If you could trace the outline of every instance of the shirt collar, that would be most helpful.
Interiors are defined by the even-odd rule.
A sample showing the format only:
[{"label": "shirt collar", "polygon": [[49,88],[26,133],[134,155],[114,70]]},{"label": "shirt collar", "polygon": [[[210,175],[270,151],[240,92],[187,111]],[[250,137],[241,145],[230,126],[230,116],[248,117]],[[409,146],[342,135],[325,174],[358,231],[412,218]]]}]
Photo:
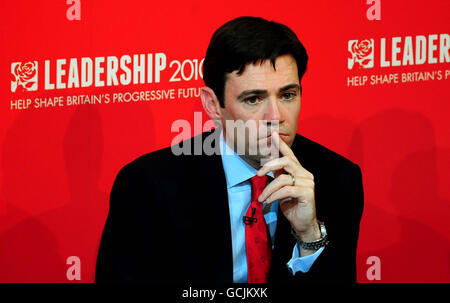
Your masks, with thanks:
[{"label": "shirt collar", "polygon": [[[225,140],[223,136],[223,131],[221,131],[220,136],[220,153],[225,173],[227,185],[228,189],[237,185],[242,182],[246,181],[256,175],[257,170],[242,159],[233,149],[229,147]],[[268,175],[273,178],[273,172],[269,172]]]}]

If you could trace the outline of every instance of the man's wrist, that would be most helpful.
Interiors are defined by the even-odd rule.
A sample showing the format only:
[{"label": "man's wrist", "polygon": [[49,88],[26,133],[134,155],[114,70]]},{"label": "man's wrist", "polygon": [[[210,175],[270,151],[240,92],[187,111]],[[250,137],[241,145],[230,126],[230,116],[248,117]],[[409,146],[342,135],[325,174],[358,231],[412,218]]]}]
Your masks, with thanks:
[{"label": "man's wrist", "polygon": [[315,223],[312,224],[310,228],[304,231],[298,231],[293,228],[293,230],[297,236],[297,239],[301,241],[302,242],[311,242],[320,239],[322,236],[320,229],[320,227],[318,222],[316,219]]},{"label": "man's wrist", "polygon": [[298,233],[292,229],[291,232],[294,237],[297,241],[297,247],[298,245],[300,255],[304,256],[312,254],[320,248],[325,246],[329,244],[326,230],[323,222],[317,222],[318,231],[312,227],[307,230],[308,231]]}]

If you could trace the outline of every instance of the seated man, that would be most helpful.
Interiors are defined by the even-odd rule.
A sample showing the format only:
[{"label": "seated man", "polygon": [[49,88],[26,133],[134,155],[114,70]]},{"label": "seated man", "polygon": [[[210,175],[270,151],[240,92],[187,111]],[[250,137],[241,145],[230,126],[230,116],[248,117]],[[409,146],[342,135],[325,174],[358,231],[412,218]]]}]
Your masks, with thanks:
[{"label": "seated man", "polygon": [[[281,24],[254,17],[240,17],[226,23],[215,32],[206,53],[204,64],[204,86],[201,91],[201,99],[205,111],[220,127],[173,146],[144,155],[122,168],[116,179],[111,192],[110,207],[98,254],[96,282],[296,282],[324,281],[356,282],[356,251],[363,206],[363,191],[361,171],[359,166],[322,146],[296,133],[301,103],[301,79],[306,70],[308,57],[305,49],[292,30]],[[200,156],[197,148],[196,144],[202,144]],[[210,145],[214,152],[206,150]]]}]

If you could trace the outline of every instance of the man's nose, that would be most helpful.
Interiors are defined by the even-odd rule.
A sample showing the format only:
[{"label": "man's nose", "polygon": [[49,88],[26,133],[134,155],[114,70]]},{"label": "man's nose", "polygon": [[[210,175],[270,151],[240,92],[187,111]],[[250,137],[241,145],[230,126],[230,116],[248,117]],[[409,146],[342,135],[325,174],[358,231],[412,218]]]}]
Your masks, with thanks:
[{"label": "man's nose", "polygon": [[279,102],[277,102],[276,98],[270,98],[265,109],[264,120],[270,121],[274,120],[278,121],[281,120],[281,115],[279,107]]}]

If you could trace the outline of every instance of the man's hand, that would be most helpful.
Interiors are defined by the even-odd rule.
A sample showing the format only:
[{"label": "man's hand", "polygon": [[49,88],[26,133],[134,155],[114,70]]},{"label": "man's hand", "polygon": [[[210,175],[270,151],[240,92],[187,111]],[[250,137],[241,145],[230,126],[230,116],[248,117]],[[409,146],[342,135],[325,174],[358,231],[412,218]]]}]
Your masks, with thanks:
[{"label": "man's hand", "polygon": [[272,132],[272,144],[275,144],[281,153],[282,157],[271,160],[261,167],[257,173],[258,176],[266,175],[268,172],[273,171],[275,178],[272,182],[268,184],[258,199],[261,202],[271,203],[277,200],[280,200],[280,207],[283,213],[290,223],[292,227],[302,241],[309,242],[319,239],[321,235],[316,216],[315,201],[314,176],[302,166],[290,148],[279,136],[278,132]]}]

